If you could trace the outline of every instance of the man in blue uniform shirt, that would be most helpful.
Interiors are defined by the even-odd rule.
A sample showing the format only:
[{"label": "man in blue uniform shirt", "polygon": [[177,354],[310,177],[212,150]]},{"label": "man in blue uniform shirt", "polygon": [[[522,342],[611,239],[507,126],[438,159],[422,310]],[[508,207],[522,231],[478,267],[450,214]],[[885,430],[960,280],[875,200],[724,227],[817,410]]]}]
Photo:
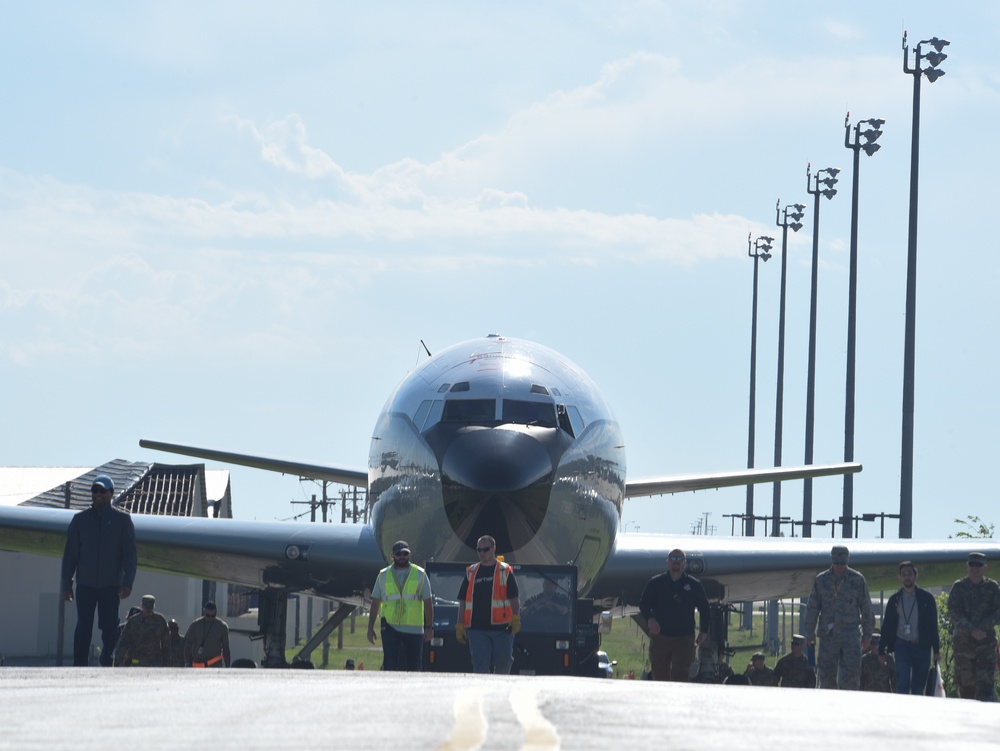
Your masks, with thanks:
[{"label": "man in blue uniform shirt", "polygon": [[92,507],[76,513],[70,523],[62,560],[61,588],[65,601],[74,601],[73,580],[76,579],[75,599],[77,612],[77,624],[74,636],[74,666],[88,666],[95,610],[102,636],[101,665],[111,666],[119,631],[118,626],[119,601],[130,596],[136,573],[137,555],[134,525],[129,514],[114,507],[111,503],[115,485],[110,477],[102,474],[95,478],[91,489]]}]

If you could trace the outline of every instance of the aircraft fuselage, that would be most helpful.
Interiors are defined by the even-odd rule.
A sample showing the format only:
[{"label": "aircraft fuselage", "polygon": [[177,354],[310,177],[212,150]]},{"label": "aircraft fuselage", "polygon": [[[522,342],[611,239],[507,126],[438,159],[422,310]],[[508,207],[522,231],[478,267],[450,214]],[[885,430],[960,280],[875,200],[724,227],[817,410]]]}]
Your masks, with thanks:
[{"label": "aircraft fuselage", "polygon": [[579,367],[549,348],[530,342],[493,335],[453,346],[425,362],[405,378],[389,398],[376,423],[369,458],[369,481],[375,537],[383,551],[399,538],[409,541],[417,559],[475,561],[477,538],[487,534],[497,539],[498,553],[511,563],[575,564],[578,568],[581,593],[585,593],[612,551],[625,493],[625,451],[619,426],[599,389]]}]

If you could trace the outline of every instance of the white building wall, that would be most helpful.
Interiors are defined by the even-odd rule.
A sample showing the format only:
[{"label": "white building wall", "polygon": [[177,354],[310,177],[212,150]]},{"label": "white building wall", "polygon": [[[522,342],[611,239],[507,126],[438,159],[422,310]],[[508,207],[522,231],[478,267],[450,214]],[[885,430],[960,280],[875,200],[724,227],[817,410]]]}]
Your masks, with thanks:
[{"label": "white building wall", "polygon": [[[0,655],[10,658],[55,659],[58,651],[59,606],[61,602],[60,581],[60,558],[21,553],[0,552],[0,603],[4,603],[4,612],[0,619]],[[152,593],[156,598],[156,610],[169,619],[176,619],[183,634],[194,619],[202,615],[202,580],[148,571],[139,569],[131,596],[121,604],[119,617],[123,618],[131,606],[139,606],[143,595]],[[221,615],[231,626],[231,647],[233,659],[249,658],[259,662],[263,657],[260,640],[250,641],[249,635],[257,629],[256,612],[239,618],[226,617],[228,585],[217,582],[215,598]],[[66,603],[64,617],[63,664],[71,664],[73,635],[76,624],[75,603]],[[95,617],[94,643],[100,645],[100,636]]]}]

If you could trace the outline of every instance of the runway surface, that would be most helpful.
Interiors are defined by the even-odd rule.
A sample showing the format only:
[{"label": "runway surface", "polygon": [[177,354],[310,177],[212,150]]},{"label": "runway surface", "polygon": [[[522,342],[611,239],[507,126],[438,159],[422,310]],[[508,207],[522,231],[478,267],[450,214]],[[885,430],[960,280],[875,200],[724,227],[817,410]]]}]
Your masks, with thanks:
[{"label": "runway surface", "polygon": [[318,748],[436,750],[481,749],[608,749],[652,747],[677,749],[826,748],[934,749],[994,747],[1000,727],[1000,704],[866,693],[723,686],[662,684],[641,681],[329,671],[22,668],[0,667],[0,749],[160,749],[231,749]]}]

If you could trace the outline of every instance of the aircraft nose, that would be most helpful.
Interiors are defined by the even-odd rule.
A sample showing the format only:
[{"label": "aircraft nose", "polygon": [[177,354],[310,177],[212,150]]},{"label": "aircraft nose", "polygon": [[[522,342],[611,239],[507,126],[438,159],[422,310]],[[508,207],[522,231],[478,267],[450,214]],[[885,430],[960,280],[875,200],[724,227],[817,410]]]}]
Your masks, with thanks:
[{"label": "aircraft nose", "polygon": [[441,461],[441,468],[447,482],[463,486],[466,490],[487,493],[510,493],[529,487],[550,476],[553,469],[552,460],[548,451],[542,444],[530,435],[512,430],[487,428],[472,430],[456,437],[446,451]]},{"label": "aircraft nose", "polygon": [[441,453],[442,487],[446,512],[455,534],[472,549],[482,535],[494,536],[499,550],[510,551],[519,549],[530,543],[541,526],[547,512],[556,464],[565,442],[554,429],[542,429],[519,426],[510,429],[502,426],[497,428],[477,427],[464,428],[452,436]]}]

